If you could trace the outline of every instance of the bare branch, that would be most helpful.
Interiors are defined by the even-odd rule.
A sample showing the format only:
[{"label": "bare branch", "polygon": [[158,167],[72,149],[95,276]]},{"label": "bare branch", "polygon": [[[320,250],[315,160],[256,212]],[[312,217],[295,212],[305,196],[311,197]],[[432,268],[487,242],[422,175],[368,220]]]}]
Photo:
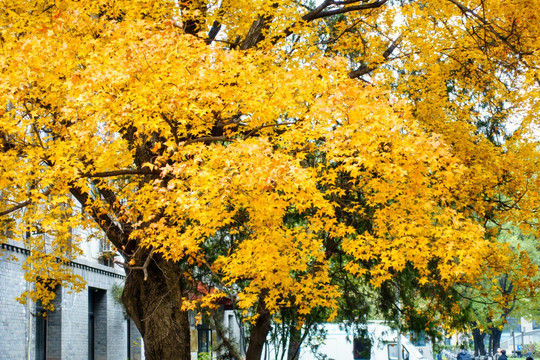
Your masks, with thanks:
[{"label": "bare branch", "polygon": [[310,21],[311,18],[315,19],[317,15],[318,15],[325,9],[334,2],[331,0],[325,0],[324,2],[312,11],[302,17],[303,20]]},{"label": "bare branch", "polygon": [[130,266],[127,263],[120,261],[116,259],[115,260],[114,258],[113,263],[118,265],[123,268],[127,268]]},{"label": "bare branch", "polygon": [[211,315],[212,324],[221,339],[222,343],[227,349],[234,359],[242,359],[241,353],[233,341],[230,340],[229,335],[230,335],[226,328],[224,327],[222,319],[218,319],[218,312],[212,312]]},{"label": "bare branch", "polygon": [[177,144],[179,143],[178,133],[178,129],[177,124],[174,123],[165,113],[161,113],[161,115],[164,120],[169,126]]},{"label": "bare branch", "polygon": [[221,28],[221,24],[216,20],[214,20],[212,27],[209,32],[208,37],[206,40],[207,45],[208,44],[211,44],[215,39]]},{"label": "bare branch", "polygon": [[[325,1],[323,4],[313,11],[303,16],[302,19],[306,21],[312,21],[321,18],[329,17],[335,15],[356,11],[378,8],[385,4],[389,0],[377,0],[371,3],[366,3],[358,5],[352,6],[344,6],[336,9],[328,10],[324,11],[324,9],[330,5],[344,5],[361,2],[360,0],[356,1]],[[319,10],[323,5],[325,5],[323,9]]]},{"label": "bare branch", "polygon": [[130,266],[129,264],[125,264],[123,265],[127,265],[130,270],[143,270],[144,276],[144,281],[146,281],[148,277],[148,272],[147,267],[148,269],[149,264],[153,257],[154,249],[152,249],[148,255],[143,265],[144,266]]},{"label": "bare branch", "polygon": [[349,32],[358,25],[361,21],[361,19],[355,21],[352,25],[343,30],[339,35],[332,39],[324,40],[326,41],[322,41],[315,43],[318,45],[322,45],[329,44],[337,42],[342,36],[348,32]]},{"label": "bare branch", "polygon": [[[322,4],[302,17],[302,20],[307,22],[322,18],[329,17],[333,15],[342,14],[350,12],[378,8],[385,4],[389,0],[377,0],[371,3],[364,3],[365,0],[345,0],[341,1],[331,0],[325,0]],[[257,19],[253,23],[245,39],[240,48],[246,50],[255,46],[264,38],[262,31],[271,19],[271,17],[259,15]],[[271,41],[275,45],[279,40],[287,37],[293,33],[294,24],[285,29],[281,34],[274,36]],[[341,7],[328,10],[326,9],[333,4]],[[363,2],[362,4],[354,6],[345,6],[351,4]]]}]

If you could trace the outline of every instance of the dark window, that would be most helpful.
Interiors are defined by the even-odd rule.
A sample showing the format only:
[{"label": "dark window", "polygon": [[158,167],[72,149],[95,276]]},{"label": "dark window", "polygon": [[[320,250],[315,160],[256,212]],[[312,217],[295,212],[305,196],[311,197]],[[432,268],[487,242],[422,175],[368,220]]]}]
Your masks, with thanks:
[{"label": "dark window", "polygon": [[54,290],[55,294],[55,298],[52,303],[55,309],[54,311],[48,311],[44,310],[40,301],[36,302],[35,333],[35,357],[37,360],[61,358],[62,332],[62,310],[61,312],[62,294],[61,287],[57,286]]},{"label": "dark window", "polygon": [[130,319],[127,319],[127,358],[130,359],[131,359],[131,323]]},{"label": "dark window", "polygon": [[371,342],[369,338],[361,337],[363,338],[355,338],[353,344],[353,356],[354,360],[369,360],[371,356]]},{"label": "dark window", "polygon": [[212,335],[211,330],[207,325],[203,324],[198,326],[198,353],[207,353],[211,351],[211,345]]},{"label": "dark window", "polygon": [[107,357],[107,318],[106,291],[90,287],[88,289],[88,359],[91,360],[105,358]]},{"label": "dark window", "polygon": [[95,297],[93,289],[89,289],[88,313],[88,360],[94,360],[95,356],[94,357],[95,333],[95,318],[94,314],[95,302]]},{"label": "dark window", "polygon": [[45,360],[47,351],[46,345],[47,343],[47,316],[46,312],[42,309],[41,301],[36,302],[36,360]]}]

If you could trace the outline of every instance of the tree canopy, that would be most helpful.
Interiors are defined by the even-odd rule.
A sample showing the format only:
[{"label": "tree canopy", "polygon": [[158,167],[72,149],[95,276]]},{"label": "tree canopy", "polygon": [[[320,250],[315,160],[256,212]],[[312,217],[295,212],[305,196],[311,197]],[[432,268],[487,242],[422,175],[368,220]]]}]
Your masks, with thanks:
[{"label": "tree canopy", "polygon": [[[269,328],[269,319],[281,310],[294,308],[301,322],[320,307],[334,315],[359,282],[379,293],[381,302],[394,302],[395,291],[425,298],[425,308],[402,307],[405,316],[433,320],[458,314],[438,309],[457,308],[450,289],[457,284],[474,284],[484,273],[502,274],[512,258],[496,240],[496,224],[512,223],[525,234],[538,237],[539,179],[538,175],[539,77],[539,2],[532,0],[335,1],[165,1],[36,1],[2,0],[0,16],[0,217],[32,251],[26,278],[39,283],[82,284],[55,261],[71,259],[88,233],[103,234],[121,252],[128,275],[123,300],[145,339],[148,358],[175,358],[164,351],[186,352],[186,317],[170,315],[197,306],[211,306],[219,297],[231,297],[254,325],[246,357],[256,359]],[[196,304],[189,300],[200,282],[215,288]],[[151,304],[158,297],[170,300],[176,308],[155,310]],[[31,298],[50,298],[50,286],[37,286]]]}]

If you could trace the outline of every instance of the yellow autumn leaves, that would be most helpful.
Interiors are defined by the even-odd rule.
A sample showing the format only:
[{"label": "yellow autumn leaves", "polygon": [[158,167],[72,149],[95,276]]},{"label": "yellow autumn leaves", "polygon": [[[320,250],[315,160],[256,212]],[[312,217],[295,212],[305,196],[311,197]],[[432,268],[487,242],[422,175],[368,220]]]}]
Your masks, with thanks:
[{"label": "yellow autumn leaves", "polygon": [[[207,267],[214,277],[208,281],[225,293],[236,293],[239,307],[250,310],[264,294],[268,311],[295,306],[303,316],[318,306],[336,308],[340,290],[329,272],[333,254],[327,247],[328,238],[336,241],[351,273],[378,287],[408,266],[417,271],[420,286],[434,281],[446,288],[457,282],[472,282],[482,273],[485,256],[496,251],[480,223],[494,206],[485,199],[502,192],[514,207],[497,218],[503,221],[522,219],[535,226],[538,196],[538,149],[523,138],[509,141],[503,150],[474,132],[474,119],[465,108],[478,98],[468,93],[490,86],[480,74],[470,88],[465,69],[458,73],[450,57],[479,56],[477,52],[452,47],[462,40],[469,46],[474,42],[461,33],[440,41],[428,27],[447,8],[446,30],[452,33],[460,29],[451,20],[460,13],[446,3],[442,7],[409,5],[399,12],[395,6],[371,11],[368,17],[358,13],[325,30],[337,38],[333,50],[315,42],[317,28],[298,20],[303,11],[285,2],[223,2],[223,13],[211,7],[178,11],[172,2],[102,2],[101,6],[68,1],[53,5],[46,1],[24,7],[16,2],[2,2],[9,11],[1,17],[2,35],[0,54],[0,145],[0,211],[30,199],[32,205],[16,215],[20,230],[41,222],[52,236],[64,237],[69,228],[104,226],[83,212],[67,211],[78,204],[67,195],[76,188],[89,193],[85,206],[107,215],[130,231],[130,241],[140,247],[150,247],[167,259],[185,264],[192,273]],[[234,37],[249,30],[252,12],[258,9],[276,21],[264,32],[267,36],[293,27],[306,37],[294,45],[268,36],[259,48],[241,51],[234,47]],[[401,35],[401,56],[366,83],[348,79],[346,68],[363,63],[378,65],[387,60],[379,51]],[[219,43],[210,46],[200,37],[184,34],[182,24],[197,20],[206,26],[217,19],[227,25]],[[348,30],[354,23],[388,32],[383,36],[374,31],[361,38]],[[493,87],[481,98],[500,99],[503,87]],[[461,97],[457,102],[446,91],[451,79]],[[38,274],[51,259],[35,260],[34,273]],[[411,29],[392,27],[393,18],[401,18]],[[351,60],[351,53],[359,53],[359,59]],[[56,255],[67,250],[58,245]],[[402,75],[395,69],[403,65]]]}]

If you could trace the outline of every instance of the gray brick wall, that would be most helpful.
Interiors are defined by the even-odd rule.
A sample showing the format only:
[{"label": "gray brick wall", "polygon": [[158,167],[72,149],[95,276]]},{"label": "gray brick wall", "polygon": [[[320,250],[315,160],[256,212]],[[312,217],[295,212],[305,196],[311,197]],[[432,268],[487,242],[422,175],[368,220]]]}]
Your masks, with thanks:
[{"label": "gray brick wall", "polygon": [[[114,284],[122,285],[123,279],[120,273],[102,265],[81,261],[71,265],[74,273],[82,276],[87,283],[87,288],[79,293],[70,293],[67,288],[58,287],[58,296],[55,302],[56,312],[48,314],[47,359],[58,359],[67,360],[88,358],[88,287],[103,290],[102,309],[95,319],[98,328],[96,342],[102,345],[101,350],[95,353],[96,359],[127,360],[129,342],[133,359],[143,359],[141,348],[142,342],[135,326],[131,326],[131,338],[128,342],[127,320],[121,305],[114,300],[111,289]],[[18,303],[15,299],[30,285],[24,281],[24,275],[21,266],[27,256],[24,250],[11,246],[5,246],[0,257],[0,360],[17,360],[26,359],[29,345],[30,353],[29,359],[35,359],[35,305],[25,306]],[[16,255],[20,261],[14,262],[6,260],[9,255]]]},{"label": "gray brick wall", "polygon": [[67,289],[63,288],[64,294],[61,310],[63,314],[62,335],[64,341],[62,341],[62,353],[64,359],[88,359],[88,333],[88,290],[86,289],[79,293],[67,294]]},{"label": "gray brick wall", "polygon": [[25,325],[28,321],[30,315],[28,307],[20,304],[14,300],[26,289],[26,283],[24,279],[24,275],[21,270],[21,262],[7,261],[7,256],[14,255],[21,260],[25,259],[26,255],[19,253],[13,253],[4,250],[4,255],[0,257],[0,359],[15,360],[25,359],[28,342],[28,329]]}]

